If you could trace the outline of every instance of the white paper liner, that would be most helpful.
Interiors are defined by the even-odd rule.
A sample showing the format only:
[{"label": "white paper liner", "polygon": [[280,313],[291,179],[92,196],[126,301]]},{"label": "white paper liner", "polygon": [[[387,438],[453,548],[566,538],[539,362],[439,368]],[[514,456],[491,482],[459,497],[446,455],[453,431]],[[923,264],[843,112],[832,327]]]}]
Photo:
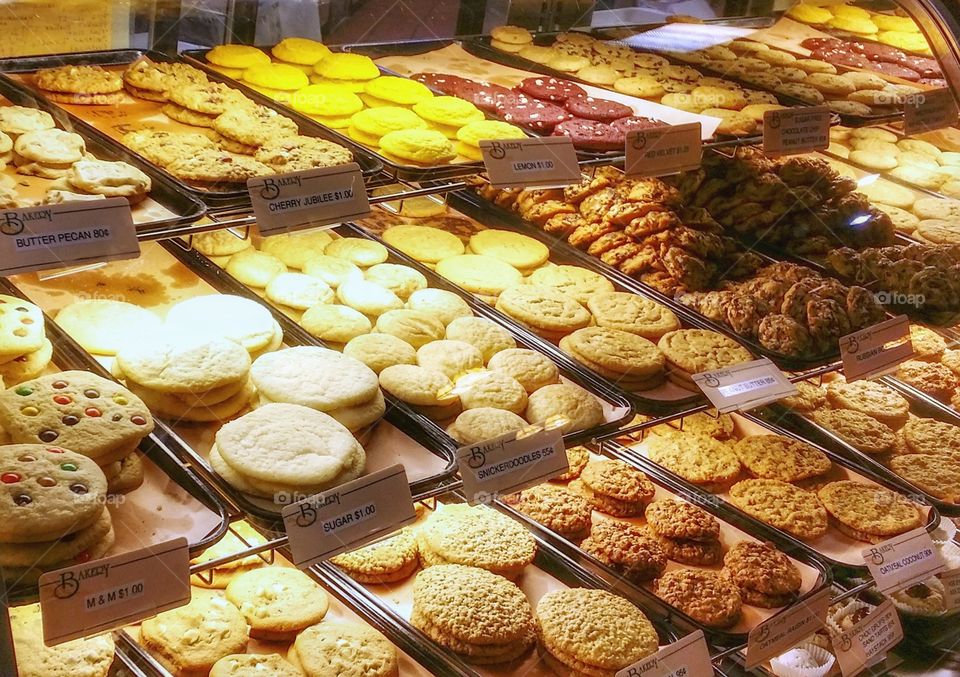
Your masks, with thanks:
[{"label": "white paper liner", "polygon": [[916,600],[916,604],[904,595],[902,591],[889,595],[890,599],[898,611],[912,616],[935,617],[943,615],[946,611],[945,589],[941,581],[934,576],[921,582],[932,590],[934,594],[939,594],[942,606],[938,609],[932,609],[924,607],[919,604],[925,600]]},{"label": "white paper liner", "polygon": [[806,651],[820,666],[815,668],[801,668],[785,664],[781,660],[782,655],[771,659],[771,667],[775,675],[779,677],[822,677],[830,671],[835,661],[835,656],[825,649],[812,643],[804,642],[790,650],[800,649]]},{"label": "white paper liner", "polygon": [[936,545],[941,546],[952,541],[957,531],[957,527],[953,520],[946,518],[940,520],[936,529],[930,533],[932,540]]},{"label": "white paper liner", "polygon": [[841,626],[842,620],[860,609],[866,609],[870,613],[875,607],[858,599],[850,599],[838,610],[828,614],[826,621],[827,628],[831,635],[840,635],[844,631]]}]

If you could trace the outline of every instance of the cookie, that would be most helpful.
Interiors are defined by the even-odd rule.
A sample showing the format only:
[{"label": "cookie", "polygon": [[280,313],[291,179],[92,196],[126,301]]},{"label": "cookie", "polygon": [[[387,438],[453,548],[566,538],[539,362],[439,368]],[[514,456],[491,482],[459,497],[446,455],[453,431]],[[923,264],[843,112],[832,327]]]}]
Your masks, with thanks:
[{"label": "cookie", "polygon": [[554,532],[571,541],[578,542],[590,534],[592,520],[592,509],[590,503],[579,495],[563,487],[551,484],[542,484],[523,491],[514,506],[517,510]]},{"label": "cookie", "polygon": [[624,143],[624,137],[614,128],[609,124],[593,120],[574,118],[558,123],[553,131],[553,136],[564,136],[569,137],[576,148],[599,152],[612,151],[621,149]]},{"label": "cookie", "polygon": [[129,391],[114,382],[85,371],[65,371],[26,381],[0,394],[0,424],[15,444],[55,444],[92,458],[98,464],[107,465],[129,454],[153,429],[153,419],[143,402]]},{"label": "cookie", "polygon": [[960,382],[955,373],[942,364],[931,363],[918,360],[909,360],[900,364],[896,373],[897,379],[937,399],[945,402],[951,399]]},{"label": "cookie", "polygon": [[394,292],[375,283],[364,280],[351,280],[340,285],[336,291],[337,298],[341,303],[358,311],[371,318],[376,318],[385,313],[392,310],[399,310],[404,307],[404,303]]},{"label": "cookie", "polygon": [[489,34],[493,39],[510,44],[517,44],[521,45],[531,43],[533,38],[529,30],[521,27],[508,25],[494,27]]},{"label": "cookie", "polygon": [[869,454],[877,454],[884,453],[890,450],[894,441],[893,431],[887,426],[868,415],[861,412],[850,410],[819,410],[812,413],[814,422],[830,431],[846,443],[860,451]]},{"label": "cookie", "polygon": [[832,467],[832,462],[822,451],[805,442],[775,434],[744,436],[732,448],[743,465],[752,476],[767,479],[774,479],[786,482],[794,482],[826,474]]},{"label": "cookie", "polygon": [[334,674],[354,677],[399,677],[397,650],[387,638],[372,628],[363,624],[338,621],[327,621],[310,627],[300,633],[288,653],[288,659],[307,677],[321,677]]},{"label": "cookie", "polygon": [[236,606],[243,614],[249,626],[250,637],[275,641],[291,639],[300,631],[322,620],[329,606],[328,594],[306,574],[296,569],[281,567],[265,567],[244,573],[235,578],[227,585],[225,593],[226,599]]},{"label": "cookie", "polygon": [[354,309],[343,305],[330,304],[315,306],[307,310],[301,319],[302,326],[312,335],[333,346],[344,344],[359,336],[369,333],[372,328],[370,320],[360,312]]},{"label": "cookie", "polygon": [[438,228],[427,226],[408,224],[400,224],[386,229],[383,234],[383,241],[418,261],[429,263],[436,263],[446,258],[463,254],[464,246],[460,239],[451,233]]},{"label": "cookie", "polygon": [[12,634],[13,650],[16,656],[16,671],[22,677],[107,677],[115,658],[115,645],[111,633],[73,640],[50,647],[43,642],[43,625],[39,604],[23,605],[9,608],[10,628]]},{"label": "cookie", "polygon": [[496,112],[507,122],[541,133],[550,134],[557,125],[568,119],[570,115],[564,108],[553,103],[520,95],[501,98],[496,105]]},{"label": "cookie", "polygon": [[590,459],[590,453],[585,447],[578,445],[579,446],[568,447],[565,451],[568,464],[568,471],[554,477],[551,481],[560,483],[564,482],[568,482],[579,477],[586,466]]},{"label": "cookie", "polygon": [[697,506],[683,501],[671,500],[658,500],[648,504],[645,509],[645,515],[648,526],[658,535],[671,539],[683,539],[700,542],[718,541],[720,534],[719,523],[716,518]]},{"label": "cookie", "polygon": [[[215,82],[209,82],[198,84],[192,84],[170,90],[168,96],[171,103],[188,110],[207,116],[218,116],[233,110],[237,111],[246,110],[253,107],[253,103],[240,92],[223,83]],[[230,138],[235,138],[233,134],[229,134]],[[169,108],[165,105],[164,112]]]},{"label": "cookie", "polygon": [[500,351],[490,358],[488,365],[489,370],[502,372],[516,380],[525,390],[529,394],[547,385],[559,383],[559,371],[556,365],[550,359],[538,352],[526,349],[513,348]]},{"label": "cookie", "polygon": [[507,315],[532,328],[534,332],[548,338],[557,340],[586,326],[590,321],[591,315],[576,299],[552,287],[525,284],[505,289],[499,296],[496,303],[496,308]]},{"label": "cookie", "polygon": [[205,56],[206,60],[212,64],[223,67],[232,69],[245,70],[256,65],[264,65],[270,62],[269,56],[260,50],[251,46],[239,44],[225,44],[216,46],[207,52]]},{"label": "cookie", "polygon": [[361,362],[332,350],[311,346],[296,346],[261,356],[255,361],[250,369],[250,376],[261,395],[274,402],[285,402],[327,412],[346,407],[352,407],[368,402],[375,397],[379,387],[376,374]]},{"label": "cookie", "polygon": [[537,548],[536,543],[527,530],[516,521],[493,509],[483,505],[473,507],[462,504],[448,504],[431,515],[418,531],[418,539],[422,564],[427,567],[437,564],[457,564],[480,568],[510,579],[518,577],[526,566],[533,561]]},{"label": "cookie", "polygon": [[333,291],[323,280],[300,273],[286,272],[278,275],[269,281],[264,291],[267,298],[274,303],[296,310],[304,311],[314,306],[329,303],[336,297]]},{"label": "cookie", "polygon": [[135,452],[122,459],[118,462],[120,466],[115,476],[108,478],[108,493],[116,495],[129,493],[142,485],[144,480],[144,467],[143,462],[139,453]]},{"label": "cookie", "polygon": [[53,344],[45,338],[39,349],[16,357],[6,362],[0,363],[0,378],[7,387],[11,387],[36,377],[43,373],[50,363],[53,355]]},{"label": "cookie", "polygon": [[329,560],[353,579],[366,584],[384,584],[404,580],[412,576],[419,566],[417,537],[411,529],[403,529],[388,538],[333,557]]},{"label": "cookie", "polygon": [[122,88],[122,80],[120,74],[109,71],[99,66],[93,65],[70,65],[66,66],[38,70],[34,75],[34,81],[39,88],[48,92],[84,95],[107,95],[120,92]]},{"label": "cookie", "polygon": [[668,377],[673,382],[690,389],[696,388],[692,380],[692,375],[731,366],[751,359],[750,352],[728,337],[709,330],[697,329],[680,329],[666,333],[659,339],[657,346],[664,355]]},{"label": "cookie", "polygon": [[518,415],[506,410],[487,407],[481,407],[465,411],[458,416],[454,422],[447,429],[447,434],[462,445],[474,444],[492,439],[527,428],[527,422]]},{"label": "cookie", "polygon": [[496,257],[473,254],[465,254],[445,258],[437,263],[436,272],[467,291],[478,294],[497,296],[506,289],[519,285],[523,278],[521,272],[511,265]]},{"label": "cookie", "polygon": [[638,295],[610,290],[593,294],[588,297],[586,304],[598,326],[629,332],[650,340],[657,340],[665,334],[678,329],[680,325],[676,315],[664,306]]},{"label": "cookie", "polygon": [[894,429],[900,428],[907,420],[909,413],[909,402],[892,388],[872,381],[859,381],[852,383],[836,381],[827,385],[826,392],[827,399],[834,408],[859,411],[872,417]]},{"label": "cookie", "polygon": [[542,76],[523,79],[517,86],[516,90],[540,100],[555,102],[564,102],[571,98],[585,97],[586,93],[581,87],[569,81],[556,78]]},{"label": "cookie", "polygon": [[164,664],[175,671],[208,672],[218,660],[228,655],[243,652],[248,640],[246,621],[240,611],[228,601],[211,593],[195,591],[189,605],[163,612],[144,621],[140,628],[140,639],[144,646],[159,657]]},{"label": "cookie", "polygon": [[742,607],[742,601],[736,585],[726,577],[715,572],[690,569],[677,569],[666,573],[654,582],[654,591],[657,596],[694,620],[709,627],[720,628],[730,627],[739,620]]},{"label": "cookie", "polygon": [[844,480],[829,483],[818,490],[817,496],[839,530],[850,537],[867,542],[876,543],[921,526],[923,517],[915,504],[894,492],[876,485]]},{"label": "cookie", "polygon": [[709,491],[717,490],[737,479],[741,471],[741,464],[731,447],[710,437],[700,434],[692,433],[679,436],[662,437],[654,434],[645,444],[645,450],[648,458],[652,461],[692,483],[701,486]]},{"label": "cookie", "polygon": [[650,537],[644,529],[625,522],[610,520],[602,520],[593,527],[590,534],[580,545],[582,550],[629,580],[636,582],[642,582],[655,578],[663,573],[667,563],[667,557],[655,538]]},{"label": "cookie", "polygon": [[15,106],[0,106],[0,130],[14,139],[20,135],[32,131],[37,131],[55,128],[55,123],[51,115],[45,111],[29,107]]},{"label": "cookie", "polygon": [[499,325],[485,318],[471,317],[458,317],[448,324],[446,328],[446,339],[465,341],[477,347],[483,354],[485,362],[489,363],[493,356],[503,350],[516,348],[516,342],[510,332]]},{"label": "cookie", "polygon": [[510,661],[524,654],[535,642],[533,615],[526,597],[518,587],[502,577],[480,569],[453,564],[445,564],[430,567],[419,573],[414,583],[411,623],[440,645],[463,655],[467,660],[477,663],[494,663]]},{"label": "cookie", "polygon": [[902,427],[904,442],[911,454],[960,454],[960,430],[954,425],[929,418],[912,418]]},{"label": "cookie", "polygon": [[547,427],[559,427],[566,433],[590,429],[604,423],[604,413],[598,398],[577,385],[562,383],[544,386],[529,396],[524,416],[531,424],[541,424]]},{"label": "cookie", "polygon": [[361,268],[366,268],[386,261],[388,253],[385,247],[378,242],[361,238],[337,238],[326,247],[324,255],[343,259]]},{"label": "cookie", "polygon": [[668,538],[657,533],[651,529],[649,532],[669,559],[678,563],[699,566],[713,566],[721,562],[723,554],[723,549],[719,540],[701,541],[678,538]]},{"label": "cookie", "polygon": [[557,674],[612,674],[643,659],[657,650],[659,641],[656,630],[644,614],[635,606],[622,597],[607,591],[585,588],[571,588],[551,591],[541,597],[536,607],[536,623],[545,661]]},{"label": "cookie", "polygon": [[662,382],[664,370],[664,356],[652,342],[636,334],[605,327],[587,327],[573,332],[560,342],[560,348],[569,354],[578,361],[606,378],[631,389],[643,390],[657,386]]},{"label": "cookie", "polygon": [[381,388],[398,399],[414,406],[437,408],[455,404],[459,401],[452,382],[443,372],[411,364],[399,364],[385,367],[379,374],[379,381]]},{"label": "cookie", "polygon": [[[421,346],[416,352],[416,363],[423,368],[441,372],[454,383],[461,377],[474,372],[480,372],[483,368],[483,356],[479,349],[472,345],[463,341],[445,340],[437,340]],[[470,385],[465,383],[462,389],[458,386],[458,391],[461,395],[479,385],[471,381]],[[525,405],[525,396],[522,404]]]},{"label": "cookie", "polygon": [[365,271],[365,277],[367,281],[378,285],[390,291],[405,302],[414,292],[427,287],[427,280],[420,272],[408,266],[386,263],[376,264]]},{"label": "cookie", "polygon": [[658,435],[667,436],[674,434],[698,434],[722,441],[732,440],[734,436],[735,422],[729,414],[718,414],[714,409],[682,417],[679,422],[679,428],[666,424],[657,425],[651,430]]},{"label": "cookie", "polygon": [[210,670],[209,677],[258,677],[258,675],[268,674],[272,677],[302,677],[302,672],[278,654],[232,654],[219,659]]},{"label": "cookie", "polygon": [[431,288],[418,290],[412,293],[405,304],[405,309],[431,314],[441,321],[445,326],[449,324],[459,317],[469,317],[474,314],[469,305],[459,296],[449,291]]},{"label": "cookie", "polygon": [[363,280],[363,273],[358,266],[345,259],[323,254],[325,255],[312,256],[303,263],[302,271],[306,274],[321,279],[332,288],[336,289],[339,285],[351,280]]},{"label": "cookie", "polygon": [[231,386],[245,381],[249,372],[251,362],[249,354],[242,346],[230,339],[166,331],[122,346],[117,354],[116,365],[123,377],[146,388],[163,393],[179,393],[200,394]]},{"label": "cookie", "polygon": [[800,571],[787,556],[769,544],[747,541],[741,541],[733,546],[724,557],[724,572],[738,586],[741,597],[745,603],[764,608],[778,608],[792,603],[798,596],[802,582]]},{"label": "cookie", "polygon": [[643,472],[619,460],[603,460],[588,463],[581,473],[578,485],[596,510],[618,516],[633,516],[642,514],[646,506],[653,498],[656,488]]},{"label": "cookie", "polygon": [[255,160],[269,167],[278,174],[321,167],[330,167],[350,163],[353,159],[353,153],[345,147],[337,143],[320,138],[305,136],[270,136],[258,147],[254,149],[253,155]]},{"label": "cookie", "polygon": [[955,503],[960,499],[960,467],[956,458],[951,455],[915,453],[893,457],[888,466],[898,475],[922,491],[944,501]]},{"label": "cookie", "polygon": [[[379,317],[376,322],[376,330],[381,333],[389,334],[401,339],[417,349],[430,342],[444,338],[446,330],[442,323],[433,316],[425,312],[405,309],[390,310]],[[453,339],[456,337],[447,337]]]},{"label": "cookie", "polygon": [[827,512],[821,504],[816,494],[804,490],[782,481],[770,479],[747,479],[739,482],[731,488],[729,494],[731,502],[746,513],[776,528],[781,529],[801,540],[810,541],[824,535],[828,529]]},{"label": "cookie", "polygon": [[343,355],[350,357],[361,362],[378,374],[391,365],[403,364],[412,365],[416,364],[417,356],[416,350],[406,342],[394,336],[387,334],[367,334],[358,336],[350,340],[343,348]]},{"label": "cookie", "polygon": [[[13,147],[16,158],[26,162],[34,162],[59,168],[64,165],[70,165],[83,159],[86,149],[86,143],[80,135],[57,129],[45,129],[23,133],[18,136]],[[70,167],[63,167],[64,174]]]}]

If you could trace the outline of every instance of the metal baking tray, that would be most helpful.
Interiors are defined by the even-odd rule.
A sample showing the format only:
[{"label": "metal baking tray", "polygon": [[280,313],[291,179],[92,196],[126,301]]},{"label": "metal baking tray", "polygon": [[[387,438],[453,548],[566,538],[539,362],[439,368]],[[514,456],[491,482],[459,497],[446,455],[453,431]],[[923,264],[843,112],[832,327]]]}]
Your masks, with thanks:
[{"label": "metal baking tray", "polygon": [[[117,530],[117,542],[109,554],[115,554],[187,534],[191,556],[197,554],[219,540],[225,534],[230,517],[229,507],[195,474],[192,468],[180,462],[175,454],[176,450],[160,421],[156,421],[155,430],[140,443],[139,449],[143,454],[145,465],[145,484],[127,495],[114,506],[114,525]],[[58,370],[84,370],[112,380],[112,376],[49,317],[44,314],[46,336],[54,346],[52,365]],[[8,599],[18,604],[36,601],[40,592],[36,585],[10,589]],[[138,516],[127,522],[121,517],[115,517],[131,509],[124,504],[137,505],[139,491],[144,498],[150,490],[159,491],[156,504],[149,503],[139,506]],[[157,524],[150,524],[151,514],[159,521],[164,504],[183,513],[168,514],[160,523],[169,522],[172,533],[157,535]],[[7,278],[0,278],[0,290],[5,294],[27,299],[29,298]],[[199,525],[192,525],[196,534],[173,533],[178,528],[190,528],[184,520],[196,519]],[[175,486],[176,495],[166,495],[171,491],[170,482]],[[149,481],[151,477],[162,480],[155,484]],[[126,526],[129,533],[121,533],[120,527]],[[133,539],[137,540],[136,546],[129,542]]]},{"label": "metal baking tray", "polygon": [[[652,581],[642,584],[633,582],[587,553],[576,544],[555,533],[513,507],[508,499],[498,498],[499,507],[523,523],[532,531],[539,534],[584,566],[596,571],[603,578],[616,585],[617,591],[646,606],[657,608],[671,620],[675,617],[681,618],[684,624],[701,629],[714,645],[729,647],[744,644],[750,631],[760,623],[804,600],[830,584],[832,579],[830,569],[809,549],[781,539],[777,531],[760,522],[729,511],[717,501],[705,501],[701,495],[688,493],[687,489],[652,463],[646,463],[641,469],[656,486],[657,494],[654,500],[677,499],[696,505],[711,513],[721,522],[721,537],[727,547],[744,540],[770,542],[794,560],[804,578],[801,596],[790,605],[777,609],[763,609],[744,604],[744,613],[737,625],[727,629],[712,628],[702,624],[660,599],[651,589]],[[621,446],[602,444],[590,445],[591,461],[616,458],[636,467],[641,467],[629,456],[619,454]],[[685,568],[719,571],[723,563],[713,566],[699,566],[675,563],[671,559],[666,571]],[[604,514],[602,518],[642,526],[642,517],[632,518],[615,517]]]},{"label": "metal baking tray", "polygon": [[[435,273],[387,247],[391,254],[387,262],[398,263],[416,268],[427,278],[429,287],[445,289],[460,294],[476,314],[504,325],[511,331],[519,346],[544,352],[558,365],[562,377],[579,385],[599,398],[604,407],[606,422],[595,427],[566,434],[563,441],[569,445],[601,436],[616,430],[634,418],[634,407],[624,394],[580,367],[558,351],[545,350],[541,339],[530,334],[478,300],[467,296]],[[247,297],[268,307],[294,345],[323,345],[322,341],[312,336],[291,318],[195,250],[187,250],[167,240],[165,247],[211,284],[222,291]],[[438,423],[416,412],[406,404],[384,393],[389,405],[387,410],[397,412],[399,427],[411,434],[411,428],[426,436],[423,445],[452,456],[459,446]],[[344,224],[331,230],[340,237],[359,237],[375,240],[373,236],[352,224]]]},{"label": "metal baking tray", "polygon": [[[448,193],[447,198],[449,204],[458,210],[487,224],[494,217],[499,226],[521,232],[543,242],[554,252],[561,252],[579,265],[595,271],[610,279],[617,286],[654,300],[670,308],[686,324],[715,331],[725,335],[745,346],[755,354],[766,356],[783,369],[798,371],[810,369],[832,363],[839,359],[839,348],[827,355],[809,358],[801,358],[782,354],[766,349],[756,342],[739,335],[727,326],[709,319],[650,286],[625,274],[600,260],[577,249],[562,239],[554,237],[524,220],[520,215],[485,199],[472,189]],[[770,263],[775,262],[770,256],[763,256]]]},{"label": "metal baking tray", "polygon": [[[759,91],[767,91],[775,95],[782,104],[790,106],[811,106],[811,104],[795,97],[774,92],[756,84],[752,84],[740,78],[714,70],[705,65],[685,62],[672,56],[654,51],[650,51],[677,65],[685,65],[710,76],[718,76]],[[871,126],[901,120],[904,112],[881,113],[867,116],[854,115],[833,111],[835,117],[845,126],[854,127]],[[843,73],[858,70],[843,66],[837,66],[838,72]],[[793,51],[778,47],[782,51],[786,51],[799,58],[801,56]],[[615,38],[612,40],[631,46],[622,38]]]},{"label": "metal baking tray", "polygon": [[[16,82],[0,75],[0,106],[4,99],[15,105],[39,109],[50,113],[59,128],[76,132],[84,138],[88,151],[101,160],[123,161],[138,168],[150,177],[152,185],[148,197],[131,208],[134,224],[139,227],[162,228],[168,226],[189,224],[201,218],[206,213],[206,207],[196,196],[179,182],[112,139],[96,133],[89,128],[78,124],[61,109]],[[8,167],[11,176],[38,188],[45,188],[55,180],[16,174],[12,162]],[[151,214],[156,209],[157,215]]]},{"label": "metal baking tray", "polygon": [[[859,468],[903,487],[903,491],[916,495],[921,500],[935,507],[943,517],[960,517],[960,504],[950,503],[937,498],[922,490],[880,463],[870,455],[860,451],[811,419],[780,404],[773,404],[767,409],[758,411],[758,417],[792,431],[806,440],[814,442],[820,446],[833,450],[847,458]],[[928,399],[916,398],[907,386],[890,384],[899,391],[909,401],[911,414],[925,418],[930,418],[960,427],[960,414],[951,410],[946,410],[932,405]]]},{"label": "metal baking tray", "polygon": [[[435,643],[409,621],[412,602],[412,583],[415,576],[388,586],[363,584],[356,582],[331,563],[325,562],[316,566],[342,589],[350,591],[354,596],[366,599],[379,616],[396,625],[415,642],[433,647],[444,656],[458,674],[474,677],[483,677],[508,674],[520,674],[530,677],[547,677],[554,674],[533,648],[515,662],[489,666],[468,664],[459,656]],[[550,590],[578,587],[595,588],[623,595],[619,585],[605,580],[587,570],[536,531],[530,531],[537,544],[537,553],[533,563],[528,565],[516,582],[535,608],[537,600]],[[667,618],[658,610],[626,597],[640,608],[657,630],[661,646],[671,643],[695,628],[691,626],[683,626],[682,619]],[[439,497],[441,503],[461,503],[465,500],[460,493],[452,492]],[[493,508],[511,515],[500,506],[494,504]],[[431,499],[430,509],[437,505],[437,499]]]},{"label": "metal baking tray", "polygon": [[[741,413],[733,415],[738,428],[744,429],[747,436],[754,434],[774,434],[812,444],[828,457],[834,465],[831,481],[850,478],[878,485],[914,499],[921,511],[926,511],[924,526],[928,532],[936,529],[940,521],[940,515],[936,508],[925,503],[898,483],[889,479],[887,472],[880,475],[861,467],[847,458],[796,433],[779,427],[754,415]],[[811,551],[831,568],[834,578],[839,578],[860,575],[867,571],[865,564],[860,564],[860,554],[869,544],[843,535],[831,525],[826,534],[815,541],[807,543],[770,525],[765,525],[780,535],[780,542],[788,542],[806,551]],[[644,472],[648,468],[657,469],[660,475],[671,478],[679,488],[694,496],[701,496],[705,502],[721,502],[726,510],[752,522],[760,521],[742,511],[727,499],[726,493],[710,494],[650,460],[638,447],[643,442],[637,442],[628,447],[617,441],[603,443],[613,445],[614,453],[626,459],[633,460]],[[748,477],[745,472],[740,477]]]},{"label": "metal baking tray", "polygon": [[[130,130],[129,125],[140,122],[143,118],[157,115],[163,104],[125,96],[125,102],[114,106],[89,106],[51,103],[34,87],[28,76],[39,69],[68,65],[99,65],[110,70],[122,70],[143,57],[158,62],[177,62],[183,59],[149,50],[119,49],[113,50],[4,59],[0,60],[0,79],[16,80],[19,87],[27,88],[44,103],[46,108],[65,111],[75,127],[111,139],[117,144],[124,133]],[[301,134],[330,140],[348,146],[366,179],[381,173],[382,165],[368,150],[331,133],[327,128],[308,118],[291,114],[272,100],[244,87],[243,92],[258,103],[284,114],[297,122]],[[249,197],[245,185],[233,184],[227,188],[193,185],[175,177],[131,150],[126,150],[128,154],[147,165],[184,191],[198,197],[210,206],[223,207],[249,204]],[[200,129],[172,121],[163,116],[165,128],[175,131],[196,131]],[[210,80],[236,86],[233,80],[214,71],[203,68]],[[155,129],[157,120],[148,123]],[[123,107],[131,109],[125,113]],[[128,113],[131,119],[124,119]]]},{"label": "metal baking tray", "polygon": [[[329,128],[329,133],[337,137],[337,141],[352,148],[360,148],[376,157],[383,166],[386,173],[399,179],[414,181],[434,181],[473,175],[485,171],[484,162],[469,160],[428,167],[399,163],[366,146],[357,142],[341,131]],[[390,45],[376,44],[355,45],[343,50],[365,55],[374,59],[400,53],[420,53],[433,50],[454,43],[449,40],[432,40]],[[290,107],[272,100],[240,81],[229,79],[230,83],[252,98],[263,98],[282,108],[287,115],[298,118],[307,117]],[[578,159],[583,162],[594,162],[619,158],[622,162],[623,152],[602,153],[580,150],[576,150]],[[205,59],[205,49],[183,51],[183,56],[191,63],[203,69],[208,74],[212,72]],[[383,76],[406,77],[385,67],[377,65]],[[487,119],[502,120],[498,115],[483,111]],[[525,128],[525,132],[532,137],[542,136],[536,132]]]},{"label": "metal baking tray", "polygon": [[928,394],[896,378],[895,375],[881,377],[880,381],[898,391],[909,399],[923,403],[924,409],[932,414],[938,413],[945,417],[946,421],[960,425],[960,412],[948,404],[940,401]]},{"label": "metal baking tray", "polygon": [[[557,353],[587,372],[597,381],[607,383],[609,388],[623,393],[636,407],[639,413],[663,415],[683,411],[706,401],[701,393],[688,391],[667,381],[662,385],[647,391],[630,391],[599,375],[570,357],[550,341],[537,335],[520,322],[488,305],[469,292],[451,282],[389,245],[384,243],[394,256],[427,275],[442,281],[444,286],[471,302],[479,302],[479,307],[496,316],[499,322],[516,326],[516,331],[525,333],[526,338],[543,346],[540,350],[549,353],[554,360]],[[448,209],[452,210],[448,217],[426,218],[421,221],[427,225],[445,230],[445,218],[457,219],[461,222],[468,218],[477,231],[488,228],[497,228],[503,225],[486,213],[480,213],[473,209],[473,205],[461,204],[457,195],[451,194],[448,198]],[[357,221],[356,225],[381,240],[385,221],[391,221],[390,225],[394,225],[397,217],[392,215],[385,217],[386,212],[376,210],[371,218]],[[583,262],[572,257],[564,250],[552,247],[549,261],[558,265],[567,264],[582,266]],[[637,293],[614,283],[615,290]],[[606,271],[593,271],[603,275]],[[459,229],[457,235],[465,235]]]}]

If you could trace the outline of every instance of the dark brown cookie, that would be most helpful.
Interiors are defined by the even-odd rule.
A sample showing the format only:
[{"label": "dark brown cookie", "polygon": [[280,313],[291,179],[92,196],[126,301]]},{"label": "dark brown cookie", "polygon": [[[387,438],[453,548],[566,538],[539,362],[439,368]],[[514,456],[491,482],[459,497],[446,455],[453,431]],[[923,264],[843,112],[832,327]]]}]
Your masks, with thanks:
[{"label": "dark brown cookie", "polygon": [[540,100],[555,102],[563,102],[572,97],[586,96],[586,92],[579,86],[571,82],[557,78],[540,76],[525,79],[515,88],[519,91]]},{"label": "dark brown cookie", "polygon": [[500,114],[504,121],[541,132],[552,132],[556,126],[571,116],[564,108],[551,103],[521,96],[515,97],[505,97],[499,100],[496,105],[496,111]]},{"label": "dark brown cookie", "polygon": [[606,123],[576,118],[559,123],[553,130],[553,136],[566,136],[570,138],[576,148],[598,151],[621,150],[625,139],[613,127]]},{"label": "dark brown cookie", "polygon": [[457,88],[473,82],[472,81],[456,75],[440,73],[426,72],[422,72],[412,75],[411,79],[418,81],[430,88],[448,95],[458,96],[457,92]]},{"label": "dark brown cookie", "polygon": [[566,109],[577,118],[592,120],[608,123],[618,119],[625,118],[633,115],[633,111],[630,107],[615,101],[587,96],[573,97],[567,99],[564,104]]}]

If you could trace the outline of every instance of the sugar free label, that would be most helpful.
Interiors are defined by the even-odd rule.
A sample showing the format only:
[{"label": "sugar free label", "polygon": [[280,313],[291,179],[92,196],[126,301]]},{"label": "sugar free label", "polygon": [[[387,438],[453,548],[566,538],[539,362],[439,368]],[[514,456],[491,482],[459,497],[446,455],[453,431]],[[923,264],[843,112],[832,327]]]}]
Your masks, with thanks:
[{"label": "sugar free label", "polygon": [[114,260],[137,258],[140,252],[129,203],[124,198],[109,198],[102,200],[73,202],[29,208],[4,210],[0,211],[0,277],[19,273]]},{"label": "sugar free label", "polygon": [[886,600],[850,629],[831,639],[843,677],[852,677],[860,673],[867,667],[874,664],[903,639],[903,630],[896,609],[890,600]]},{"label": "sugar free label", "polygon": [[953,126],[958,123],[958,103],[949,89],[938,89],[919,93],[907,97],[904,110],[904,130],[907,135],[919,134]]},{"label": "sugar free label", "polygon": [[825,106],[817,107],[802,107],[768,111],[764,114],[763,135],[763,152],[769,156],[778,156],[803,153],[826,149],[829,145],[829,131],[832,114],[829,108]]},{"label": "sugar free label", "polygon": [[354,549],[388,534],[416,520],[416,514],[405,470],[398,464],[289,505],[281,511],[295,565],[302,569],[339,554]]},{"label": "sugar free label", "polygon": [[520,187],[554,187],[578,183],[582,178],[576,155],[571,139],[567,137],[544,137],[497,141],[484,140],[479,144],[490,183],[497,188]]},{"label": "sugar free label", "polygon": [[45,644],[52,646],[74,639],[103,633],[153,616],[163,611],[184,605],[190,601],[189,558],[187,539],[180,538],[162,544],[46,573],[40,577],[40,600]]},{"label": "sugar free label", "polygon": [[627,136],[625,147],[625,174],[638,177],[649,177],[664,176],[697,169],[701,165],[702,153],[701,126],[699,122],[671,126],[667,125],[655,128],[631,131]]},{"label": "sugar free label", "polygon": [[247,185],[260,234],[264,236],[343,222],[349,220],[367,217],[371,212],[360,167],[355,162],[333,167],[319,168],[267,177],[249,178]]},{"label": "sugar free label", "polygon": [[767,357],[757,360],[736,365],[727,369],[693,375],[693,379],[711,402],[722,413],[746,410],[770,403],[797,393],[797,388]]},{"label": "sugar free label", "polygon": [[847,382],[871,378],[895,369],[900,363],[911,358],[914,352],[910,337],[909,320],[906,315],[902,315],[840,338],[840,345],[844,375]]},{"label": "sugar free label", "polygon": [[561,430],[557,428],[535,432],[527,436],[518,436],[512,433],[481,443],[461,447],[456,454],[464,491],[471,505],[488,502],[499,495],[517,492],[525,488],[539,484],[567,471],[569,466],[564,447]]},{"label": "sugar free label", "polygon": [[867,566],[875,581],[877,590],[883,593],[895,592],[910,586],[946,569],[944,561],[926,529],[922,527],[905,533],[863,550],[862,555]]},{"label": "sugar free label", "polygon": [[773,657],[782,653],[824,626],[830,601],[830,588],[825,588],[772,617],[749,632],[745,663],[746,669],[751,670]]},{"label": "sugar free label", "polygon": [[617,672],[615,677],[711,677],[714,673],[703,631],[698,630],[675,642],[662,648],[656,653],[643,659],[632,665]]}]

